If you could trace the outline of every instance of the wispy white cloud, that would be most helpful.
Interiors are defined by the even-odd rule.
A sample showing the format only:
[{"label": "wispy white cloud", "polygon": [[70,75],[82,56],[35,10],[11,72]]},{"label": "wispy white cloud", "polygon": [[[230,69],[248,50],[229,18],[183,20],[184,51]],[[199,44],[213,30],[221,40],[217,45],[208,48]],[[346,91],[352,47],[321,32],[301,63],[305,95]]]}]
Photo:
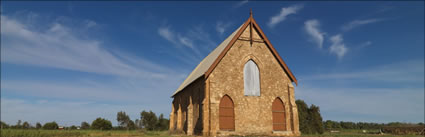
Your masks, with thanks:
[{"label": "wispy white cloud", "polygon": [[220,36],[221,35],[228,29],[229,26],[230,28],[231,23],[225,23],[221,21],[218,21],[216,25],[216,31],[219,32]]},{"label": "wispy white cloud", "polygon": [[355,71],[346,72],[324,73],[325,74],[312,75],[307,77],[303,77],[304,80],[321,80],[319,81],[328,80],[347,80],[370,81],[375,81],[372,83],[380,82],[403,83],[407,83],[411,84],[418,83],[423,83],[424,79],[424,60],[411,60],[407,61],[384,65],[371,67],[366,68],[362,67],[357,68]]},{"label": "wispy white cloud", "polygon": [[248,3],[250,1],[248,0],[243,0],[239,2],[235,5],[235,9],[236,8],[240,7]]},{"label": "wispy white cloud", "polygon": [[[320,106],[322,115],[325,119],[351,121],[392,122],[394,121],[417,122],[423,121],[424,105],[424,89],[423,85],[424,81],[424,60],[407,60],[409,61],[398,62],[373,66],[360,66],[354,69],[335,72],[320,72],[320,74],[312,74],[298,77],[303,81],[295,90],[296,97]],[[397,107],[397,111],[393,110]]]},{"label": "wispy white cloud", "polygon": [[287,7],[283,7],[278,15],[276,15],[270,18],[270,21],[268,23],[269,27],[273,27],[277,24],[285,20],[287,16],[291,15],[292,14],[296,14],[299,10],[303,8],[303,6],[301,5],[292,5],[294,6]]},{"label": "wispy white cloud", "polygon": [[367,41],[362,43],[358,46],[361,48],[366,47],[372,45],[372,42],[371,41]]},{"label": "wispy white cloud", "polygon": [[201,47],[207,51],[210,51],[212,46],[212,48],[215,48],[217,46],[217,42],[211,38],[211,37],[210,33],[205,30],[203,26],[204,25],[196,25],[192,27],[192,28],[188,30],[187,37],[188,37],[194,40],[197,44],[198,45],[202,45]]},{"label": "wispy white cloud", "polygon": [[177,44],[178,43],[176,39],[176,37],[173,31],[172,33],[170,29],[168,28],[170,27],[160,27],[158,30],[158,34],[162,37],[169,41],[170,42],[174,44]]},{"label": "wispy white cloud", "polygon": [[177,34],[178,38],[178,39],[181,44],[190,48],[194,48],[192,40],[191,40],[188,38],[184,36],[178,35]]},{"label": "wispy white cloud", "polygon": [[90,20],[86,20],[85,23],[85,24],[87,28],[91,28],[97,26],[98,24],[94,21]]},{"label": "wispy white cloud", "polygon": [[324,32],[321,32],[320,28],[319,30],[320,24],[321,23],[317,20],[313,19],[314,20],[309,20],[304,23],[304,28],[308,35],[309,34],[311,36],[311,40],[319,46],[319,48],[321,48],[323,47],[323,43],[325,34]]},{"label": "wispy white cloud", "polygon": [[364,25],[378,22],[383,21],[383,19],[375,18],[373,19],[359,20],[355,20],[348,23],[342,26],[342,30],[347,31],[348,31],[354,28]]},{"label": "wispy white cloud", "polygon": [[129,115],[132,120],[140,119],[140,112],[143,110],[150,109],[155,112],[160,112],[164,114],[164,116],[168,116],[166,112],[170,110],[167,103],[167,107],[164,107],[163,104],[159,104],[153,103],[149,105],[133,104],[121,105],[104,103],[100,103],[81,101],[67,101],[57,100],[49,101],[45,100],[31,101],[21,99],[9,98],[2,98],[1,107],[2,108],[1,115],[2,120],[9,124],[16,124],[17,120],[28,121],[31,125],[35,126],[36,122],[39,122],[43,124],[47,122],[55,121],[61,126],[69,126],[74,125],[78,126],[84,121],[91,122],[98,117],[102,117],[107,119],[111,121],[113,125],[117,125],[116,117],[116,113],[120,111],[124,111]]},{"label": "wispy white cloud", "polygon": [[330,53],[332,53],[337,55],[339,59],[342,59],[345,54],[347,53],[348,49],[345,45],[343,41],[342,35],[340,34],[333,36],[330,38],[330,40],[332,43],[332,44],[329,49]]},{"label": "wispy white cloud", "polygon": [[[2,80],[2,90],[6,92],[13,92],[17,94],[26,95],[37,97],[45,98],[47,97],[51,98],[68,99],[76,98],[84,100],[103,101],[110,100],[123,101],[130,100],[134,100],[138,98],[136,97],[127,96],[119,95],[123,93],[128,93],[135,88],[130,89],[124,88],[118,83],[114,86],[110,86],[106,84],[101,84],[97,85],[91,84],[85,84],[78,81],[74,81],[73,83],[65,83],[50,81],[41,81],[35,80],[31,81],[19,80],[12,81],[6,80]],[[120,90],[122,92],[116,92]],[[124,89],[117,89],[122,88]]]},{"label": "wispy white cloud", "polygon": [[[158,34],[165,39],[173,44],[180,52],[184,53],[183,55],[185,59],[182,60],[187,60],[187,58],[192,58],[193,62],[199,62],[203,55],[201,51],[209,51],[211,47],[215,47],[216,43],[211,39],[210,35],[206,32],[205,31],[201,25],[197,25],[199,26],[194,26],[189,29],[188,29],[186,33],[182,33],[176,32],[171,29],[171,27],[165,27],[163,26],[158,29]],[[181,47],[185,47],[188,48],[192,51],[190,52],[189,52],[185,49]]]},{"label": "wispy white cloud", "polygon": [[[184,52],[185,52],[185,55],[183,55],[187,58],[192,58],[192,60],[196,62],[199,61],[195,58],[199,58],[202,56],[200,51],[199,51],[198,47],[194,46],[194,42],[193,39],[176,32],[172,31],[170,27],[160,27],[158,30],[159,35],[164,38],[168,41],[172,43],[179,51]],[[188,48],[198,57],[193,57],[193,56],[188,54],[188,52],[181,48],[183,46]]]},{"label": "wispy white cloud", "polygon": [[423,105],[424,88],[323,88],[301,87],[297,87],[295,90],[296,97],[304,100],[310,103],[320,106],[322,115],[325,120],[347,121],[362,122],[368,121],[369,122],[392,122],[396,121],[413,122],[420,122],[424,120],[424,103]]},{"label": "wispy white cloud", "polygon": [[1,55],[2,56],[1,61],[5,63],[10,63],[46,67],[50,67],[71,70],[126,77],[152,77],[162,75],[151,70],[143,69],[145,61],[148,64],[154,64],[154,63],[144,60],[138,64],[131,64],[119,56],[113,54],[103,45],[101,41],[93,39],[87,39],[78,37],[79,34],[74,32],[71,28],[58,23],[54,23],[46,30],[38,31],[18,21],[7,16],[3,16],[1,21],[3,29],[1,31],[3,37]]},{"label": "wispy white cloud", "polygon": [[182,35],[182,34],[172,31],[170,27],[160,27],[158,30],[158,34],[162,37],[164,38],[175,45],[176,46],[180,46],[182,45],[192,49],[192,50],[196,50],[196,47],[194,47],[193,42],[193,40],[187,37]]},{"label": "wispy white cloud", "polygon": [[[45,122],[53,120],[59,121],[63,119],[74,119],[73,123],[79,124],[81,119],[91,118],[107,111],[108,117],[113,119],[116,112],[120,109],[124,110],[139,111],[143,109],[155,109],[161,113],[168,113],[169,104],[171,100],[170,95],[185,78],[185,73],[180,72],[138,56],[125,52],[110,49],[99,39],[88,37],[80,38],[81,29],[90,29],[86,26],[92,26],[98,23],[93,21],[92,23],[83,21],[75,24],[83,25],[73,28],[55,21],[46,21],[52,24],[32,22],[23,23],[23,21],[13,16],[1,15],[1,21],[2,27],[1,31],[2,37],[1,61],[2,65],[13,64],[23,65],[27,67],[55,68],[70,71],[89,73],[95,75],[78,75],[76,79],[69,81],[69,77],[50,75],[46,74],[42,79],[24,80],[20,79],[10,80],[1,78],[2,104],[1,119],[12,122],[18,119],[27,120],[40,119],[36,121]],[[103,102],[114,103],[118,102],[126,105],[96,105],[84,107],[86,105],[69,106],[70,103],[52,102],[52,100],[78,100],[72,103],[91,102]],[[34,102],[30,99],[10,100],[6,95],[12,95],[17,96],[25,96],[33,98],[39,98],[42,100]],[[8,70],[2,69],[2,73],[7,73]],[[97,108],[103,108],[97,112]]]}]

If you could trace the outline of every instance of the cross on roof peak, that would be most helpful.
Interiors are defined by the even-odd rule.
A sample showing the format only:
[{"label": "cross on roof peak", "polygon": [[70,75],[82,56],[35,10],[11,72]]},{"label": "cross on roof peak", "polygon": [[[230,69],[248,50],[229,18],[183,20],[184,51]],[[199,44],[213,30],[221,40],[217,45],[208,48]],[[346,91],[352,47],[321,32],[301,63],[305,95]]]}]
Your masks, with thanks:
[{"label": "cross on roof peak", "polygon": [[250,17],[252,17],[252,8],[250,8]]}]

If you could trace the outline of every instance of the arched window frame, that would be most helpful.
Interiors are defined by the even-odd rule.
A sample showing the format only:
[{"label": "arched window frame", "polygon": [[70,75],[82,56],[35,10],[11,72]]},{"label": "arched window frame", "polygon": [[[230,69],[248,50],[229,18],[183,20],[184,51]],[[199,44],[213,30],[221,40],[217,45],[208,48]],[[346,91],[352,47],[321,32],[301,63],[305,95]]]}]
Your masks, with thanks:
[{"label": "arched window frame", "polygon": [[[252,59],[249,59],[244,63],[243,68],[243,72],[244,90],[244,95],[247,96],[260,96],[261,94],[261,79],[259,65],[257,62]],[[256,70],[258,74],[255,74],[254,75],[254,84],[251,89],[248,89],[247,78],[246,70],[248,63],[252,63],[255,67],[255,70]],[[255,80],[256,78],[257,80],[256,82]],[[253,72],[255,73],[255,71]]]}]

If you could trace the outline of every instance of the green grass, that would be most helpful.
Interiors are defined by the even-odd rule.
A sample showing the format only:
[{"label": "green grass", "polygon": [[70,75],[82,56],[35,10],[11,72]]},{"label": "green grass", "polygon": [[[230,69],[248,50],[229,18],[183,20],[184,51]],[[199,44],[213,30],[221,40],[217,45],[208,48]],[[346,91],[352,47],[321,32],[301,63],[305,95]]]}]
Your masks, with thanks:
[{"label": "green grass", "polygon": [[27,130],[11,129],[2,129],[1,132],[1,137],[137,137],[141,136],[148,137],[168,137],[170,136],[167,131],[152,131],[144,132],[140,130],[132,130],[128,131],[122,130],[111,130],[107,131],[95,130],[39,130],[31,129]]},{"label": "green grass", "polygon": [[378,134],[374,134],[372,133],[377,133],[380,131],[378,130],[365,130],[369,133],[363,133],[362,130],[350,130],[345,129],[341,130],[338,131],[340,131],[339,133],[335,133],[325,132],[324,134],[320,135],[309,135],[303,134],[302,137],[424,137],[420,135],[398,135],[384,134],[382,135]]},{"label": "green grass", "polygon": [[[141,136],[146,137],[171,137],[167,131],[152,131],[144,132],[140,130],[133,130],[129,131],[121,130],[112,130],[108,131],[94,130],[38,130],[32,129],[28,130],[10,129],[1,129],[1,137],[137,137]],[[360,130],[340,130],[340,133],[334,133],[326,132],[321,135],[309,135],[303,134],[302,137],[424,137],[419,135],[390,135],[386,134],[382,135],[376,134],[370,134],[364,133]],[[378,130],[366,130],[369,132],[378,132]]]}]

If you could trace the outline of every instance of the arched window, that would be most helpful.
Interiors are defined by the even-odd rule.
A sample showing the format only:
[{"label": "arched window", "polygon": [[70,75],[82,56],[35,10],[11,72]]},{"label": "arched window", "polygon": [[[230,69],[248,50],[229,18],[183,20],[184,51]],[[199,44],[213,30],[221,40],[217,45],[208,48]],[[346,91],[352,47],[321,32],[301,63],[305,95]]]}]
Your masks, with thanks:
[{"label": "arched window", "polygon": [[234,110],[234,107],[233,102],[229,96],[227,95],[224,95],[220,101],[219,108],[219,124],[220,130],[234,130],[235,128]]},{"label": "arched window", "polygon": [[276,98],[273,103],[272,106],[273,125],[273,130],[276,131],[282,131],[286,130],[286,125],[285,108],[283,103],[280,98]]},{"label": "arched window", "polygon": [[244,69],[244,95],[253,96],[260,96],[260,87],[259,70],[255,62],[251,60],[250,60],[245,64]]}]

